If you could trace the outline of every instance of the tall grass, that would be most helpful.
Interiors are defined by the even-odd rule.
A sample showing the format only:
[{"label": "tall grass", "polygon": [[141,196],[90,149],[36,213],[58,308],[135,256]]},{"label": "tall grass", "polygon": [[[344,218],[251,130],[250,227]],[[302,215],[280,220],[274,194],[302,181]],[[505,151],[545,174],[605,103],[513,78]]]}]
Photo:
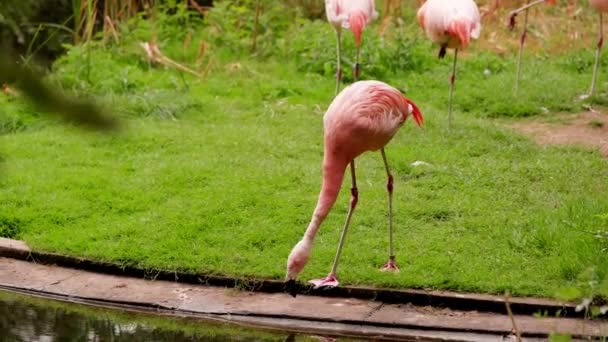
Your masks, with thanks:
[{"label": "tall grass", "polygon": [[[185,67],[179,69],[204,76],[223,68],[238,68],[245,59],[269,60],[278,58],[294,62],[298,71],[331,77],[335,71],[334,37],[325,20],[307,20],[293,5],[296,1],[288,1],[271,3],[253,0],[216,1],[213,9],[205,11],[204,19],[189,1],[143,4],[108,0],[103,8],[105,31],[94,44],[100,45],[91,53],[89,43],[73,48],[70,54],[56,64],[63,85],[71,89],[103,94],[131,87],[127,72],[135,72],[146,62],[144,53],[139,46],[141,42],[154,42],[166,56]],[[484,16],[484,37],[475,43],[463,56],[457,95],[456,110],[483,116],[531,116],[547,111],[577,111],[585,104],[576,98],[587,86],[593,59],[590,48],[581,49],[588,34],[577,33],[580,39],[571,41],[571,51],[562,49],[569,34],[555,30],[556,39],[540,33],[543,24],[552,29],[557,22],[567,27],[595,20],[594,13],[585,9],[575,18],[564,17],[567,8],[545,6],[536,12],[538,20],[531,20],[531,42],[544,42],[551,47],[528,46],[521,94],[517,97],[511,95],[515,66],[513,58],[519,35],[507,30],[505,21],[511,1],[480,3]],[[443,89],[448,74],[446,62],[435,59],[434,48],[422,33],[415,19],[416,0],[399,5],[379,1],[378,9],[390,8],[392,12],[386,24],[376,23],[365,30],[364,37],[362,78],[385,80],[400,87],[403,91],[431,102],[438,108],[443,108],[445,97],[432,96],[437,88]],[[97,14],[98,0],[79,2],[80,22],[103,16]],[[114,64],[91,71],[91,57],[104,64],[106,54],[114,54],[123,66],[117,70]],[[345,35],[345,69],[353,60],[347,51],[354,51],[353,35]],[[562,47],[560,53],[550,54],[552,44]],[[589,37],[595,39],[594,27],[588,27]],[[345,82],[353,81],[348,71],[344,73]],[[159,112],[146,105],[144,113]],[[548,90],[559,81],[559,89]],[[103,48],[102,41],[113,41]],[[592,101],[606,102],[600,97]],[[138,105],[131,112],[143,109]],[[96,37],[88,33],[83,38]]]}]

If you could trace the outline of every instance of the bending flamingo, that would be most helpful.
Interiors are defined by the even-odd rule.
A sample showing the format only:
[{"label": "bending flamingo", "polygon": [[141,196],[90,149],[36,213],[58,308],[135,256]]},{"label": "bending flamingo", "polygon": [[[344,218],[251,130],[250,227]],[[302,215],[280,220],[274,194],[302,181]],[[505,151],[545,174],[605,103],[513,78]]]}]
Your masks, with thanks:
[{"label": "bending flamingo", "polygon": [[316,233],[336,201],[346,169],[349,164],[352,184],[350,205],[331,271],[326,278],[309,281],[317,287],[335,286],[339,284],[336,276],[340,255],[351,218],[358,200],[355,172],[355,158],[364,152],[380,150],[388,178],[387,184],[389,215],[389,259],[382,270],[398,271],[393,250],[392,203],[393,181],[384,149],[385,145],[389,142],[410,114],[420,127],[423,122],[422,114],[415,104],[401,94],[397,89],[378,81],[359,81],[344,89],[333,101],[324,116],[324,142],[323,181],[316,208],[302,239],[295,246],[288,257],[287,266],[286,285],[292,296],[296,295],[296,279],[308,261]]},{"label": "bending flamingo", "polygon": [[355,37],[356,47],[356,55],[354,73],[354,78],[356,82],[359,77],[359,63],[362,32],[365,26],[379,15],[375,10],[374,0],[325,0],[325,6],[327,19],[334,28],[336,32],[337,42],[337,62],[336,81],[335,96],[339,92],[342,74],[341,65],[341,32],[342,28],[350,28]]},{"label": "bending flamingo", "polygon": [[439,58],[444,58],[447,48],[454,48],[454,59],[452,73],[450,80],[449,95],[448,118],[448,127],[451,126],[453,91],[455,79],[458,49],[466,49],[472,38],[477,40],[481,31],[480,14],[477,6],[473,0],[429,0],[419,8],[417,15],[419,23],[429,38],[435,43],[440,44]]},{"label": "bending flamingo", "polygon": [[590,92],[590,96],[594,95],[596,88],[597,79],[603,42],[603,13],[608,11],[608,0],[589,0],[590,5],[599,12],[599,32],[596,52],[595,59],[592,81]]},{"label": "bending flamingo", "polygon": [[544,2],[545,2],[553,6],[556,2],[556,0],[538,0],[531,3],[527,2],[524,6],[511,12],[509,16],[509,26],[512,31],[515,27],[515,21],[516,17],[520,12],[525,11],[524,20],[524,24],[521,35],[520,39],[520,43],[516,73],[515,92],[517,94],[519,87],[519,83],[521,75],[521,64],[525,41],[527,34],[528,12],[529,8],[530,8]]}]

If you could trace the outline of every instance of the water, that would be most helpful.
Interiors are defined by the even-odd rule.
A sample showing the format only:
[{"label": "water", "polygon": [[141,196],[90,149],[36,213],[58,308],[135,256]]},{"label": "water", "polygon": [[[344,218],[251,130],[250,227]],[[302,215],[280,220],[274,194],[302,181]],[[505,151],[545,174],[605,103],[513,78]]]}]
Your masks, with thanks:
[{"label": "water", "polygon": [[212,322],[198,319],[189,319],[128,312],[82,305],[21,295],[0,290],[0,342],[25,341],[38,341],[42,342],[63,341],[209,341],[334,341],[329,338],[298,335],[287,332],[280,332],[247,328],[232,324]]}]

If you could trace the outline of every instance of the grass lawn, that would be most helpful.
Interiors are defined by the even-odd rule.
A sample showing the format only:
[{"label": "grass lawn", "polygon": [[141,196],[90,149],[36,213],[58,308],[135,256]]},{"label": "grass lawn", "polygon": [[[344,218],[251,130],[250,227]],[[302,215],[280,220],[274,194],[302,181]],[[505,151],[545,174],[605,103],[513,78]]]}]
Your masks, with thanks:
[{"label": "grass lawn", "polygon": [[[51,79],[64,88],[97,96],[123,119],[123,131],[110,135],[89,133],[43,120],[29,104],[0,96],[0,236],[22,239],[37,249],[152,269],[183,270],[225,275],[283,279],[287,255],[304,232],[315,205],[321,181],[322,117],[333,96],[333,77],[300,69],[298,62],[269,58],[262,61],[224,55],[206,78],[200,80],[150,65],[121,47],[92,48],[83,59],[82,47],[76,47],[56,65]],[[429,43],[415,42],[411,55],[403,54],[403,66],[415,61],[418,69],[391,73],[382,79],[407,91],[407,95],[420,107],[426,119],[423,130],[408,121],[388,147],[387,153],[396,181],[394,194],[396,253],[401,273],[388,275],[377,270],[387,260],[388,232],[384,167],[379,153],[367,153],[358,159],[359,202],[346,243],[339,272],[341,283],[502,293],[505,289],[519,295],[555,296],[558,289],[608,278],[608,240],[592,233],[608,230],[608,163],[598,152],[578,147],[540,147],[490,117],[531,115],[581,110],[582,101],[574,99],[588,87],[594,53],[586,50],[549,59],[542,55],[527,57],[520,95],[512,94],[514,61],[475,49],[461,57],[456,87],[453,131],[446,131],[447,82],[452,60],[437,61]],[[321,229],[302,280],[325,275],[329,271],[349,199],[349,183],[345,182],[338,202]],[[333,43],[328,27],[310,28]],[[413,161],[424,161],[431,165],[412,167]],[[603,94],[594,103],[606,103]]]},{"label": "grass lawn", "polygon": [[[172,73],[158,69],[140,72],[165,84],[165,88],[142,87],[139,93],[108,100],[122,113],[129,113],[129,97],[158,95],[158,104],[143,102],[159,114],[173,109],[172,120],[153,115],[142,118],[126,117],[122,134],[103,136],[45,122],[30,125],[27,129],[0,137],[4,158],[0,183],[0,233],[27,241],[33,248],[144,267],[254,277],[283,278],[287,254],[302,235],[314,207],[321,180],[322,136],[322,115],[331,98],[333,81],[314,74],[291,74],[290,65],[245,63],[237,70],[228,69],[203,81],[189,82],[171,90]],[[387,221],[385,176],[379,152],[363,155],[358,164],[360,200],[344,252],[340,273],[343,284],[368,284],[395,287],[436,288],[499,293],[507,289],[522,295],[554,295],[557,288],[577,283],[577,277],[594,265],[601,278],[608,268],[607,243],[588,233],[606,228],[608,163],[597,152],[573,147],[540,147],[484,118],[457,113],[453,132],[446,132],[444,108],[426,104],[424,94],[411,95],[425,113],[426,125],[422,130],[408,122],[386,150],[396,177],[395,208],[396,250],[402,273],[388,275],[377,270],[387,257]],[[325,275],[329,269],[347,207],[348,186],[345,182],[339,201],[321,230],[303,279]],[[5,115],[27,110],[28,105],[4,99]],[[427,161],[431,166],[411,167],[415,160]],[[434,96],[445,97],[443,88],[436,88]],[[465,92],[464,85],[458,89],[456,100]]]}]

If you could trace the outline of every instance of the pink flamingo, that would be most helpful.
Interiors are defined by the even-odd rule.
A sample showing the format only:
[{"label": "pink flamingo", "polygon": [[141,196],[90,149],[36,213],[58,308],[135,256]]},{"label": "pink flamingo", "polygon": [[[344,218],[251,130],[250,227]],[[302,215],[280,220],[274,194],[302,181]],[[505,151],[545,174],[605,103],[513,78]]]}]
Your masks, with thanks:
[{"label": "pink flamingo", "polygon": [[388,178],[387,184],[389,215],[389,259],[382,269],[389,271],[398,271],[393,250],[392,204],[393,178],[390,172],[384,148],[411,114],[420,127],[423,122],[423,117],[417,106],[393,87],[378,81],[359,81],[346,88],[334,99],[324,116],[324,142],[323,181],[317,204],[309,224],[301,241],[296,244],[289,255],[287,263],[286,286],[293,296],[297,293],[295,280],[308,261],[316,233],[336,201],[344,177],[346,166],[350,164],[350,168],[352,184],[350,206],[341,235],[332,268],[327,277],[310,281],[316,287],[335,286],[339,284],[336,275],[341,251],[352,215],[358,200],[355,172],[355,158],[364,152],[380,150]]},{"label": "pink flamingo", "polygon": [[335,30],[337,39],[337,64],[336,81],[335,96],[339,92],[342,75],[341,64],[341,32],[342,28],[350,28],[355,37],[356,47],[356,58],[354,72],[354,78],[356,82],[359,77],[359,65],[361,41],[362,32],[365,26],[379,15],[375,10],[374,0],[325,0],[326,17]]},{"label": "pink flamingo", "polygon": [[520,12],[525,11],[524,20],[524,24],[522,32],[520,39],[520,43],[516,73],[515,91],[516,95],[519,89],[519,85],[521,74],[521,64],[525,41],[527,34],[528,12],[529,8],[530,8],[544,2],[545,2],[553,6],[556,2],[556,0],[538,0],[531,3],[527,1],[526,5],[522,6],[522,7],[512,11],[509,16],[509,26],[512,31],[515,27],[515,21],[516,17]]},{"label": "pink flamingo", "polygon": [[599,32],[597,45],[595,59],[592,81],[590,92],[590,96],[594,95],[596,89],[596,85],[602,48],[603,44],[603,13],[608,11],[608,0],[589,0],[590,5],[599,12]]},{"label": "pink flamingo", "polygon": [[480,16],[478,8],[473,0],[428,0],[419,9],[417,15],[419,23],[429,38],[435,43],[440,44],[439,58],[444,58],[447,48],[454,48],[454,57],[452,73],[450,80],[449,95],[448,118],[448,127],[451,126],[453,91],[456,71],[457,55],[459,49],[464,49],[469,45],[471,38],[476,39],[480,36],[481,29]]}]

